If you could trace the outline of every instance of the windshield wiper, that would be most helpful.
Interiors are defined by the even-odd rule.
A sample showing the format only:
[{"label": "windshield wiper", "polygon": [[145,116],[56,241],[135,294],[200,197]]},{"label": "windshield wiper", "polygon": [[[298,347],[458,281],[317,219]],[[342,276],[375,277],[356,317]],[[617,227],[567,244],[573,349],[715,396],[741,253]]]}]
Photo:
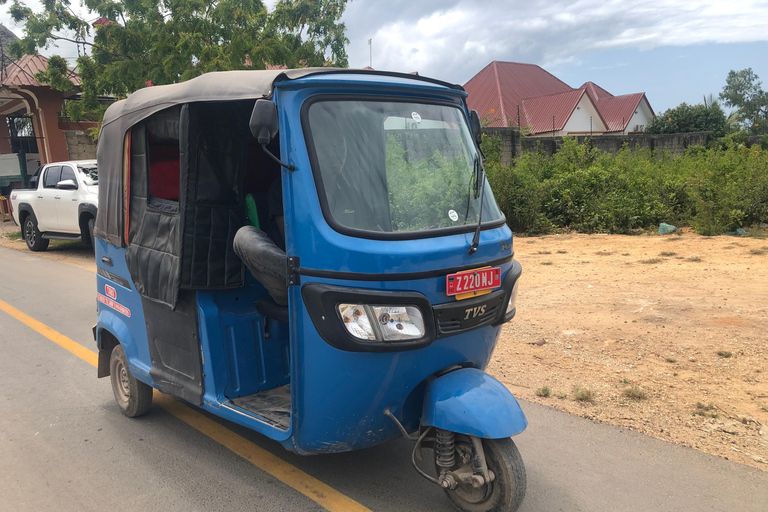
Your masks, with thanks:
[{"label": "windshield wiper", "polygon": [[482,217],[484,199],[485,183],[485,170],[477,154],[475,156],[475,175],[478,185],[478,189],[480,198],[480,202],[478,214],[478,221],[472,241],[468,253],[470,256],[476,252],[478,248]]}]

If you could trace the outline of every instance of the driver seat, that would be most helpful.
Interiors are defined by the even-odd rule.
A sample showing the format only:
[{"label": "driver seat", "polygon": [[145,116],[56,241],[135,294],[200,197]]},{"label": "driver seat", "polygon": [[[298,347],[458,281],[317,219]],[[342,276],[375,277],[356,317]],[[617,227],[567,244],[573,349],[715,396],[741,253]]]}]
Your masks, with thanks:
[{"label": "driver seat", "polygon": [[266,317],[272,318],[281,322],[288,323],[287,271],[287,264],[286,253],[273,242],[266,233],[251,225],[245,225],[238,230],[233,241],[233,247],[235,252],[256,279],[267,289],[269,296],[259,299],[255,304],[256,310]]}]

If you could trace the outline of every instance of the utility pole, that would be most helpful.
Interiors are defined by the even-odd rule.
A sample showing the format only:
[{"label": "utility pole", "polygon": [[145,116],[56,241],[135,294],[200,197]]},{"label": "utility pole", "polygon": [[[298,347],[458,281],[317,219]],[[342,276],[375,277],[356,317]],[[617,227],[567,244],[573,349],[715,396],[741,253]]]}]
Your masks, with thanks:
[{"label": "utility pole", "polygon": [[372,39],[368,39],[369,51],[369,67],[373,68],[372,67]]}]

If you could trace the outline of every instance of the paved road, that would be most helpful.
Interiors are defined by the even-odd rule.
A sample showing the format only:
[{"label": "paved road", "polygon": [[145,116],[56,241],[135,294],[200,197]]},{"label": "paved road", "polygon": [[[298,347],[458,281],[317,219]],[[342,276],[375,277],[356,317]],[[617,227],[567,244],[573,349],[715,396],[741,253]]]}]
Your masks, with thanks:
[{"label": "paved road", "polygon": [[[94,367],[0,310],[0,505],[3,511],[163,510],[168,511],[259,510],[320,510],[324,508],[163,409],[156,406],[148,416],[133,420],[124,417],[115,406],[108,379],[96,379]],[[525,401],[522,405],[530,421],[529,429],[516,439],[528,470],[528,494],[521,511],[768,511],[768,473],[611,426],[598,424]],[[439,511],[452,509],[440,490],[416,475],[409,462],[410,444],[403,440],[359,452],[329,456],[299,457],[287,452],[277,444],[229,422],[215,421],[373,511]],[[95,319],[95,274],[23,252],[0,248],[0,299],[69,338],[92,349],[93,345],[90,329]]]}]

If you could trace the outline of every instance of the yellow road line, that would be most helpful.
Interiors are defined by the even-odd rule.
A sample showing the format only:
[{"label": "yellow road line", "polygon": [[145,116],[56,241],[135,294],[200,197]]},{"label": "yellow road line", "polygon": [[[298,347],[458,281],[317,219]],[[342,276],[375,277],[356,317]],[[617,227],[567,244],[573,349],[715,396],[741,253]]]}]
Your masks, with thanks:
[{"label": "yellow road line", "polygon": [[[200,413],[165,394],[155,391],[153,401],[174,416],[251,463],[332,512],[372,512],[364,506],[253,443]],[[98,359],[97,354],[1,300],[0,309],[50,340],[74,354],[95,367]]]},{"label": "yellow road line", "polygon": [[98,358],[97,354],[56,331],[3,301],[0,299],[0,310],[2,310],[14,318],[55,343],[79,357],[93,366],[97,366]]}]

